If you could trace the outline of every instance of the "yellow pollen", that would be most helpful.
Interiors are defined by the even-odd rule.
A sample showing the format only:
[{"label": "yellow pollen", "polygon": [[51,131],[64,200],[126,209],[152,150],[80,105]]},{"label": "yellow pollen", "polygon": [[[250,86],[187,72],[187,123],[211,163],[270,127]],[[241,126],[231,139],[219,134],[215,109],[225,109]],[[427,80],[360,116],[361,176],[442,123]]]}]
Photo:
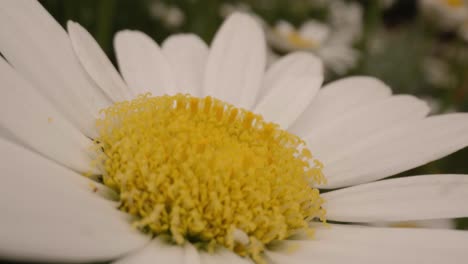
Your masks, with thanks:
[{"label": "yellow pollen", "polygon": [[464,1],[462,0],[442,0],[448,5],[452,7],[463,7],[464,5]]},{"label": "yellow pollen", "polygon": [[200,98],[183,95],[152,97],[147,93],[134,100],[117,103],[101,112],[103,117],[97,121],[99,136],[94,140],[98,153],[96,163],[101,167],[104,184],[118,192],[120,200],[119,209],[135,217],[133,226],[150,235],[169,237],[173,243],[183,244],[188,242],[210,252],[218,246],[222,246],[242,256],[251,258],[255,263],[264,263],[263,252],[270,243],[287,238],[299,230],[305,230],[312,235],[313,231],[307,223],[315,218],[325,222],[325,211],[322,207],[323,201],[314,185],[326,181],[321,171],[323,165],[315,159],[300,138],[280,129],[276,124],[265,122],[261,116],[210,97]]},{"label": "yellow pollen", "polygon": [[304,38],[297,32],[293,31],[288,34],[287,37],[288,42],[299,48],[315,48],[317,45],[318,44],[310,40]]}]

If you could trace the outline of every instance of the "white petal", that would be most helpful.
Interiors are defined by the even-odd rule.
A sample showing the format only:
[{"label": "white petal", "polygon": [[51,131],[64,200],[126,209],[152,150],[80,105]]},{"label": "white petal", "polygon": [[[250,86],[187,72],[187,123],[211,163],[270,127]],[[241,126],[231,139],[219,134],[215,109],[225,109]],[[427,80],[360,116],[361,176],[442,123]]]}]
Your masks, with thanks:
[{"label": "white petal", "polygon": [[[294,52],[283,57],[270,66],[265,74],[261,90],[259,96],[259,102],[275,87],[282,84],[285,85],[285,80],[290,81],[291,77],[304,75],[323,76],[323,65],[321,61],[315,56],[309,53],[303,52]],[[283,88],[287,90],[287,87]]]},{"label": "white petal", "polygon": [[430,117],[410,124],[397,125],[377,134],[359,141],[333,156],[325,165],[324,172],[328,182],[323,188],[335,188],[373,181],[411,169],[448,155],[467,146],[468,142],[468,114],[456,113]]},{"label": "white petal", "polygon": [[327,24],[312,19],[307,21],[301,25],[299,31],[299,35],[303,38],[310,41],[315,44],[319,46],[323,45],[324,42],[329,38],[330,32],[330,26]]},{"label": "white petal", "polygon": [[300,52],[293,53],[283,58],[274,64],[269,70],[266,75],[263,88],[264,96],[255,108],[254,112],[263,115],[266,120],[280,124],[281,127],[285,128],[289,127],[311,103],[323,80],[323,67],[321,61],[313,55],[307,53]]},{"label": "white petal", "polygon": [[182,264],[189,263],[184,261],[185,257],[185,253],[186,249],[182,246],[178,245],[173,245],[162,241],[158,238],[152,240],[148,245],[134,253],[133,253],[113,263],[118,264],[151,264],[155,263]]},{"label": "white petal", "polygon": [[28,0],[0,1],[0,51],[10,64],[28,80],[61,111],[81,130],[91,137],[96,133],[94,124],[96,116],[99,110],[107,106],[110,102],[100,89],[91,82],[75,56],[73,49],[67,34],[37,1]]},{"label": "white petal", "polygon": [[377,100],[390,96],[391,92],[390,88],[379,80],[371,77],[349,77],[328,84],[320,90],[314,100],[296,121],[289,130],[298,135],[303,136],[333,120],[353,107],[365,105]]},{"label": "white petal", "polygon": [[132,99],[132,95],[119,74],[98,44],[88,32],[87,30],[77,23],[70,21],[67,24],[68,32],[72,42],[74,50],[82,65],[89,75],[95,82],[105,93],[110,98],[115,102]]},{"label": "white petal", "polygon": [[120,70],[129,88],[137,94],[142,93],[151,92],[153,96],[160,96],[166,94],[175,94],[175,79],[171,68],[166,58],[161,51],[158,45],[148,36],[142,32],[136,31],[125,30],[117,33],[114,40],[114,45]]},{"label": "white petal", "polygon": [[277,252],[266,253],[274,264],[284,264],[288,263],[297,264],[307,263],[336,264],[348,263],[353,264],[373,264],[377,263],[388,264],[400,263],[407,264],[421,263],[434,264],[447,263],[460,264],[465,263],[468,256],[467,244],[468,240],[468,232],[464,231],[424,229],[382,228],[365,227],[345,225],[329,225],[329,228],[323,227],[318,229],[314,238],[309,241],[287,241],[285,247],[291,249]]},{"label": "white petal", "polygon": [[13,142],[18,144],[22,144],[21,143],[17,137],[10,131],[5,128],[0,124],[0,138],[6,139],[8,141]]},{"label": "white petal", "polygon": [[230,16],[222,26],[215,37],[212,46],[208,59],[204,82],[204,87],[205,95],[210,95],[239,107],[250,109],[254,104],[260,88],[265,68],[266,60],[266,46],[263,31],[258,23],[252,18],[247,15],[237,13]]},{"label": "white petal", "polygon": [[328,43],[318,50],[318,56],[321,57],[326,67],[338,75],[343,75],[357,64],[360,55],[359,51],[348,45],[344,43]]},{"label": "white petal", "polygon": [[208,47],[199,37],[193,34],[181,34],[172,36],[165,40],[162,46],[162,51],[169,61],[172,67],[173,71],[178,77],[176,81],[176,91],[179,93],[187,93],[198,97],[203,96],[202,91],[202,85],[208,53]]},{"label": "white petal", "polygon": [[0,78],[2,81],[3,89],[0,98],[0,126],[8,130],[18,141],[36,151],[72,169],[82,172],[92,172],[90,149],[92,142],[78,130],[59,112],[26,81],[21,78],[1,57],[0,59]]},{"label": "white petal", "polygon": [[455,220],[449,219],[432,219],[428,220],[420,220],[408,221],[386,222],[377,222],[369,223],[370,225],[380,227],[386,227],[409,228],[421,228],[444,229],[456,229],[456,224]]},{"label": "white petal", "polygon": [[327,219],[336,221],[353,222],[409,221],[410,220],[417,220],[468,217],[468,207],[465,205],[468,200],[468,175],[429,175],[427,176],[421,176],[407,177],[387,180],[355,186],[326,193],[321,196],[326,200],[324,207],[327,211]]},{"label": "white petal", "polygon": [[326,166],[328,161],[337,153],[339,153],[357,141],[388,129],[389,125],[396,125],[415,121],[424,118],[429,112],[429,108],[425,102],[412,96],[404,95],[399,95],[380,100],[362,107],[358,107],[347,112],[325,124],[313,130],[307,135],[303,137],[307,142],[310,148]]},{"label": "white petal", "polygon": [[89,180],[32,152],[0,139],[0,173],[2,180],[0,187],[0,208],[1,213],[0,238],[0,257],[8,259],[59,262],[87,262],[108,260],[137,249],[147,243],[148,238],[131,227],[126,216],[122,214],[115,208],[115,204],[101,198],[93,192],[95,184]]},{"label": "white petal", "polygon": [[201,260],[201,264],[216,264],[220,263],[233,264],[246,264],[253,263],[250,259],[245,257],[241,257],[232,252],[225,249],[220,249],[218,250],[212,254],[204,252],[201,252],[200,255]]}]

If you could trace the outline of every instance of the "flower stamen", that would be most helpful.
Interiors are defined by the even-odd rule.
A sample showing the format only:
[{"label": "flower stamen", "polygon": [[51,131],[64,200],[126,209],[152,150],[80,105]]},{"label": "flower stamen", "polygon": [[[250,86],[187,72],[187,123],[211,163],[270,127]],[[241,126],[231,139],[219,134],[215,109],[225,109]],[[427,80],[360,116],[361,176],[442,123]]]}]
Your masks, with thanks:
[{"label": "flower stamen", "polygon": [[308,220],[313,219],[325,220],[325,211],[322,207],[323,201],[314,185],[325,181],[321,163],[315,159],[300,138],[280,129],[276,124],[265,122],[261,116],[210,97],[200,98],[183,95],[152,97],[148,93],[132,101],[120,102],[102,111],[103,117],[97,121],[99,136],[95,141],[100,150],[98,160],[102,170],[104,184],[119,192],[120,204],[119,209],[136,217],[135,227],[153,236],[168,235],[175,244],[190,242],[211,252],[217,246],[223,246],[242,256],[248,256],[258,263],[263,263],[262,252],[269,243],[286,238],[299,230],[309,230]]}]

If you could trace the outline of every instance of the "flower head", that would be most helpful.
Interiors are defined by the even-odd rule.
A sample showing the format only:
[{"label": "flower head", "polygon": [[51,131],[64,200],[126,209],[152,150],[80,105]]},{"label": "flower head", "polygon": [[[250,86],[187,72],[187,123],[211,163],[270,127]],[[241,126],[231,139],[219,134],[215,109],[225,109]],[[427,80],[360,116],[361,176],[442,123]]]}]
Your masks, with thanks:
[{"label": "flower head", "polygon": [[[6,59],[0,59],[0,75],[3,83],[0,100],[0,143],[1,163],[0,208],[2,212],[0,228],[0,257],[6,259],[66,262],[86,262],[115,260],[119,263],[296,263],[385,262],[462,263],[467,260],[468,233],[458,231],[371,227],[357,223],[394,222],[460,217],[467,216],[468,180],[467,175],[430,175],[380,180],[450,154],[468,145],[468,115],[460,113],[427,117],[429,109],[423,101],[408,95],[393,95],[385,84],[371,77],[351,77],[328,84],[322,88],[323,74],[321,61],[309,53],[297,52],[284,57],[267,69],[264,32],[253,18],[233,13],[221,27],[209,48],[200,38],[190,34],[170,36],[160,47],[144,33],[128,30],[117,33],[114,43],[121,75],[115,69],[90,34],[77,23],[69,22],[66,33],[37,2],[32,0],[5,0],[0,3],[0,51]],[[337,189],[321,194],[319,189]],[[323,224],[329,219],[335,224]]]},{"label": "flower head", "polygon": [[419,3],[423,13],[426,17],[443,30],[447,31],[451,31],[457,29],[464,21],[468,19],[468,6],[465,0],[420,0]]},{"label": "flower head", "polygon": [[353,44],[361,38],[362,30],[362,7],[357,3],[346,3],[342,1],[335,1],[329,5],[330,12],[328,20],[323,22],[313,19],[306,20],[300,27],[296,28],[287,21],[283,20],[278,21],[274,27],[266,28],[268,42],[272,47],[281,52],[302,51],[312,52],[321,58],[327,68],[337,74],[343,74],[351,68],[356,65],[359,55],[358,51],[353,48]]}]

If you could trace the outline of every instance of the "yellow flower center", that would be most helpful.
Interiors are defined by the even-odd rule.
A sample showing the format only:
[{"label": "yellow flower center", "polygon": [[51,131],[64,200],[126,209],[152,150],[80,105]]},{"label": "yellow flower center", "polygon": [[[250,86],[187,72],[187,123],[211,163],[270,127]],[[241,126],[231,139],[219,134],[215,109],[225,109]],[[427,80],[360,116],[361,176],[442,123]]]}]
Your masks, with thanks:
[{"label": "yellow flower center", "polygon": [[298,32],[294,31],[292,31],[287,35],[287,39],[290,43],[299,48],[313,48],[317,46],[317,43],[314,42],[310,40],[303,38]]},{"label": "yellow flower center", "polygon": [[275,124],[265,122],[260,116],[210,97],[200,98],[183,95],[152,97],[148,94],[131,101],[120,102],[102,111],[103,117],[97,121],[99,136],[94,140],[99,149],[98,165],[102,167],[104,184],[119,192],[120,202],[119,209],[135,217],[134,226],[153,236],[162,236],[177,244],[191,243],[202,249],[212,251],[218,246],[222,246],[242,256],[249,257],[258,263],[263,263],[262,252],[269,243],[287,238],[299,230],[310,232],[309,222],[315,218],[325,222],[325,211],[322,207],[323,201],[313,184],[324,182],[321,163],[313,157],[300,138],[281,129]]},{"label": "yellow flower center", "polygon": [[442,0],[448,5],[452,7],[463,7],[464,5],[464,1],[462,0]]}]

